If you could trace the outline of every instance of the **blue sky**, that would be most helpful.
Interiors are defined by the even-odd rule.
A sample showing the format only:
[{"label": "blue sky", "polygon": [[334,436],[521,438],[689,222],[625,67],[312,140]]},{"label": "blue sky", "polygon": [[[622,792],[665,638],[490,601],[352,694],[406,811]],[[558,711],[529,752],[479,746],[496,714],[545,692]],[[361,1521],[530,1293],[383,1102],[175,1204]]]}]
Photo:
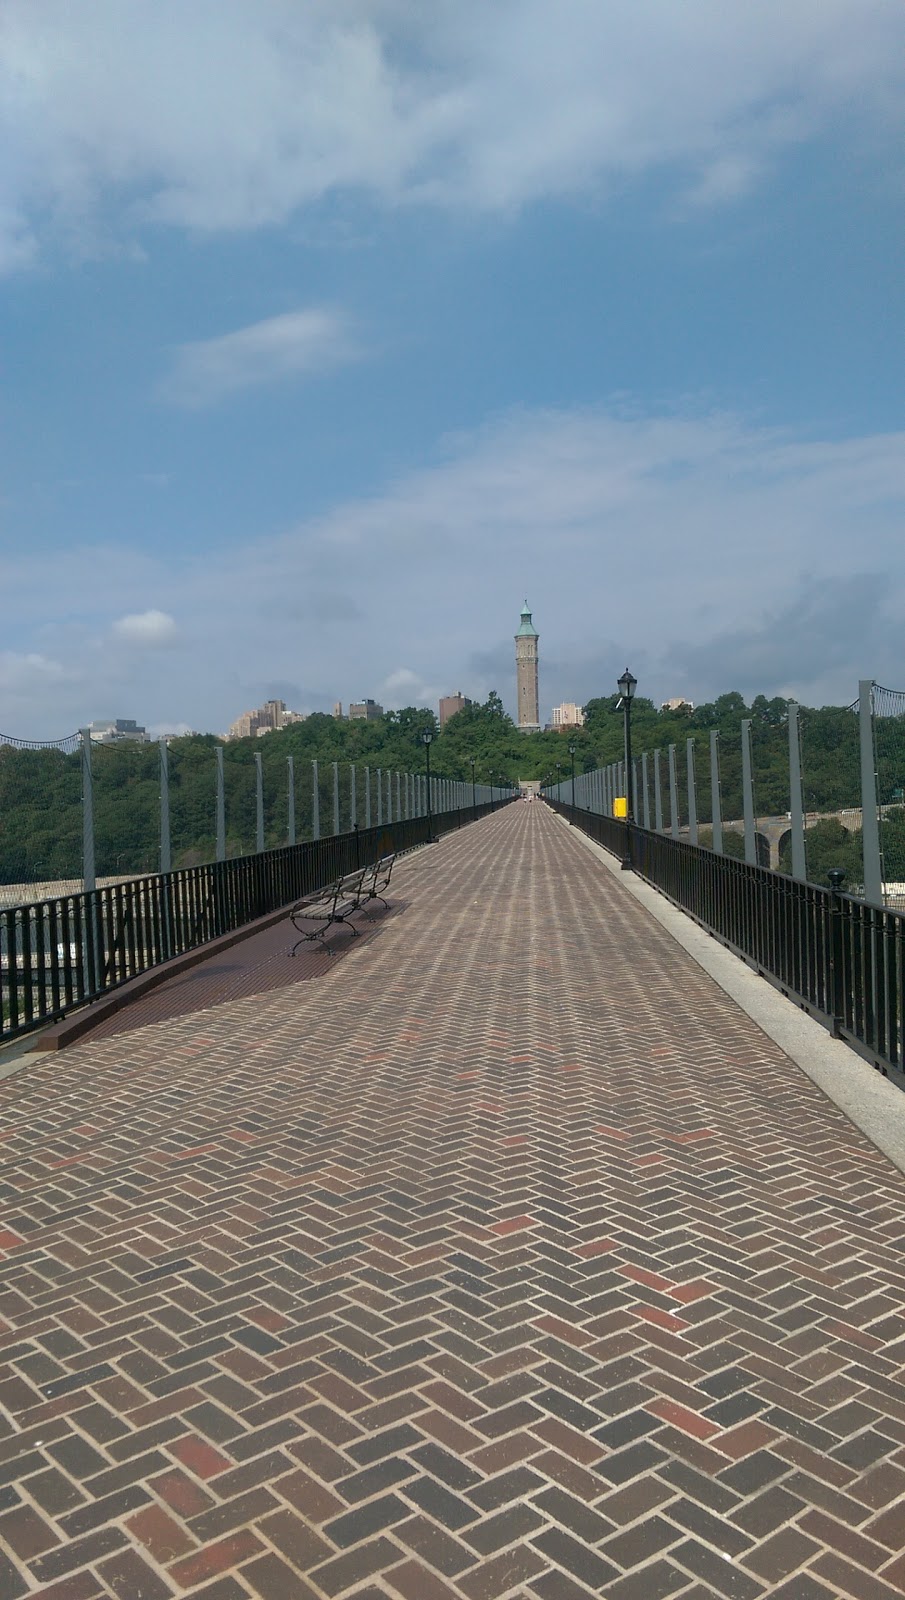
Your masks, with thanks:
[{"label": "blue sky", "polygon": [[854,698],[859,676],[905,687],[903,230],[905,15],[897,0],[771,0],[743,9],[715,0],[576,0],[555,10],[538,0],[437,0],[428,8],[397,0],[7,0],[0,18],[0,302],[4,370],[0,408],[0,732],[35,738],[64,734],[94,717],[134,716],[154,729],[217,729],[273,693],[306,711],[371,694],[389,706],[496,688],[514,705],[513,635],[526,594],[541,633],[541,711],[610,691],[627,660],[649,694],[792,693],[810,703]]}]

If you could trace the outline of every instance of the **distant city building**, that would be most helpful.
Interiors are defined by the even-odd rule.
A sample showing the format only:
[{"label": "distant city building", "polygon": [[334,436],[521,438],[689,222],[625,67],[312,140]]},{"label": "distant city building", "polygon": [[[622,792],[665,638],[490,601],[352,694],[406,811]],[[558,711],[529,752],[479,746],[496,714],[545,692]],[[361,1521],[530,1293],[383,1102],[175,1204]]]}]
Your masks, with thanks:
[{"label": "distant city building", "polygon": [[343,715],[342,702],[335,702],[334,704],[332,716],[336,719],[342,719]]},{"label": "distant city building", "polygon": [[539,717],[538,670],[538,631],[533,627],[532,616],[526,600],[522,608],[520,626],[515,636],[516,656],[518,714],[517,718],[520,731],[531,732],[540,731]]},{"label": "distant city building", "polygon": [[227,738],[231,740],[259,736],[304,720],[304,714],[288,710],[283,700],[269,700],[260,708],[242,714],[230,727]]},{"label": "distant city building", "polygon": [[350,720],[379,720],[384,714],[382,706],[369,697],[358,703],[350,703],[348,714]]},{"label": "distant city building", "polygon": [[694,703],[682,697],[675,697],[662,702],[660,707],[661,711],[680,712],[684,712],[691,713],[694,709]]},{"label": "distant city building", "polygon": [[111,744],[125,742],[149,742],[149,737],[145,728],[132,719],[117,719],[109,721],[97,721],[90,723],[88,731],[92,742],[103,744]]},{"label": "distant city building", "polygon": [[584,714],[581,707],[573,703],[564,703],[552,709],[552,727],[557,730],[584,726]]},{"label": "distant city building", "polygon": [[472,703],[468,698],[463,696],[460,690],[455,694],[441,698],[439,702],[439,721],[441,730],[449,720],[449,719],[464,709]]}]

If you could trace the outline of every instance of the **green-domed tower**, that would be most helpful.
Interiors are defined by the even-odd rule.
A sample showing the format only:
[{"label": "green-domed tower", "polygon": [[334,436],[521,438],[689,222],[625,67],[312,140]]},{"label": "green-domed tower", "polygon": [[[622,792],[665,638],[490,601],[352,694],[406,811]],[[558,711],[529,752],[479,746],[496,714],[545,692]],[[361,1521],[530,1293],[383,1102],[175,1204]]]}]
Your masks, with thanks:
[{"label": "green-domed tower", "polygon": [[538,633],[533,624],[531,613],[526,599],[522,608],[520,625],[515,636],[518,710],[518,726],[521,731],[530,732],[540,731],[538,707]]}]

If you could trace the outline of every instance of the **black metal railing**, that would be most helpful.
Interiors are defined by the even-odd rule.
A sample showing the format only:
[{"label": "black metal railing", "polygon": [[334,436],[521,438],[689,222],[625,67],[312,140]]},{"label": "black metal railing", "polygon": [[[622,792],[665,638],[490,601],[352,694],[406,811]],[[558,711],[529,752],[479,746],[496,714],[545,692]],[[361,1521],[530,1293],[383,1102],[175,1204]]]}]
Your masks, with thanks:
[{"label": "black metal railing", "polygon": [[0,1044],[62,1017],[72,1009],[95,1000],[140,974],[284,907],[380,855],[410,850],[498,809],[499,801],[395,822],[229,860],[144,877],[0,911]]},{"label": "black metal railing", "polygon": [[883,1072],[905,1073],[905,914],[870,905],[854,896],[792,878],[661,834],[551,800],[547,802],[615,856],[629,860],[637,873]]}]

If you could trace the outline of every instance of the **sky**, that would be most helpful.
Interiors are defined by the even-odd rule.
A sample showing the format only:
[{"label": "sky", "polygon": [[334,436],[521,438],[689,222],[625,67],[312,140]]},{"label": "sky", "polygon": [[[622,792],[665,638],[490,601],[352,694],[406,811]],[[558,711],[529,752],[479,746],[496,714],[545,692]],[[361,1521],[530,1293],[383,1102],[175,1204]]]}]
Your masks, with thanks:
[{"label": "sky", "polygon": [[514,635],[526,597],[540,635],[540,711],[610,693],[627,663],[650,697],[784,694],[811,704],[852,702],[860,677],[905,688],[905,259],[905,10],[899,0],[631,0],[431,0],[3,0],[0,28],[0,735],[58,738],[96,718],[133,717],[154,732],[217,731],[268,697],[307,713],[370,696],[391,707],[497,690],[515,712]]}]

